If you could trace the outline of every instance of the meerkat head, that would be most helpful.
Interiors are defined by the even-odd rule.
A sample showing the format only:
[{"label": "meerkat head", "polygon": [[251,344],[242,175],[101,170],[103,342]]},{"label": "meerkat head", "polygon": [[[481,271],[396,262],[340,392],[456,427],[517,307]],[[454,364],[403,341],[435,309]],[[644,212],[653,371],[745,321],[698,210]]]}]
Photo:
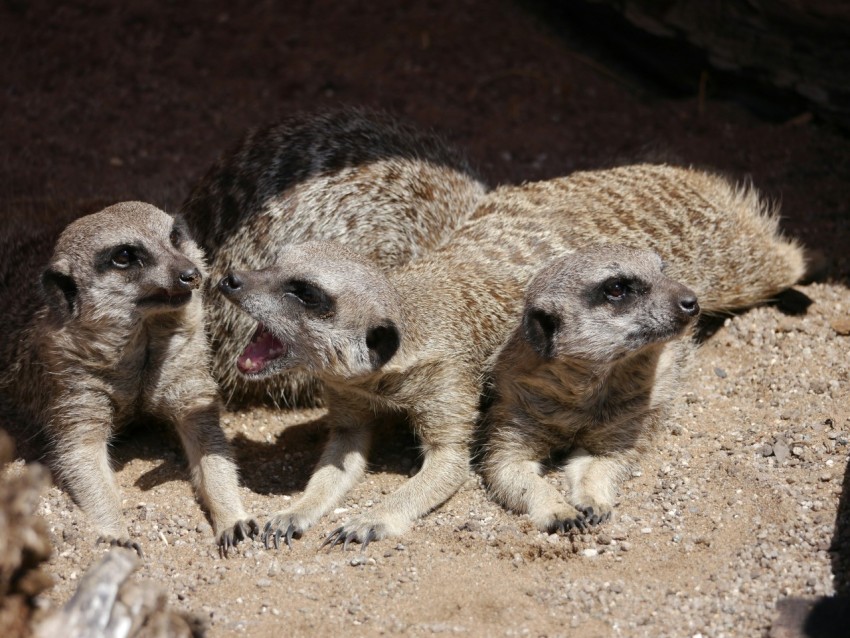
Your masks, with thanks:
[{"label": "meerkat head", "polygon": [[650,345],[666,342],[682,334],[697,319],[699,307],[694,291],[662,274],[665,265],[655,252],[614,245],[600,245],[575,252],[555,260],[531,280],[526,296],[522,330],[526,340],[543,359],[572,358],[601,363],[613,362]]},{"label": "meerkat head", "polygon": [[75,320],[96,324],[118,318],[143,318],[153,313],[172,312],[188,304],[202,280],[203,254],[187,233],[184,223],[153,206],[138,202],[123,202],[74,221],[60,235],[49,263],[42,276],[42,284],[49,306],[62,321]]},{"label": "meerkat head", "polygon": [[261,378],[294,368],[304,368],[316,374],[349,378],[374,372],[390,360],[400,346],[402,330],[401,303],[395,290],[382,272],[368,260],[333,242],[309,242],[290,246],[278,256],[278,264],[262,270],[229,272],[219,283],[219,290],[225,297],[258,322],[258,327],[235,364],[240,372],[248,377]]}]

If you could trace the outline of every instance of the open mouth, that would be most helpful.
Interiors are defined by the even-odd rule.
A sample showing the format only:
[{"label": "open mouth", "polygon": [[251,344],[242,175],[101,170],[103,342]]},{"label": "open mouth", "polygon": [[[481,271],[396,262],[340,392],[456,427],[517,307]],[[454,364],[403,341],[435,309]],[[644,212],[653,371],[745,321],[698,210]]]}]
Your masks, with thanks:
[{"label": "open mouth", "polygon": [[279,340],[260,323],[257,328],[249,343],[237,360],[237,367],[240,372],[247,375],[255,375],[261,373],[271,362],[284,356],[288,353],[288,347]]},{"label": "open mouth", "polygon": [[142,299],[141,304],[149,306],[165,306],[173,308],[178,308],[188,303],[191,299],[192,295],[192,291],[182,291],[172,293],[164,289]]}]

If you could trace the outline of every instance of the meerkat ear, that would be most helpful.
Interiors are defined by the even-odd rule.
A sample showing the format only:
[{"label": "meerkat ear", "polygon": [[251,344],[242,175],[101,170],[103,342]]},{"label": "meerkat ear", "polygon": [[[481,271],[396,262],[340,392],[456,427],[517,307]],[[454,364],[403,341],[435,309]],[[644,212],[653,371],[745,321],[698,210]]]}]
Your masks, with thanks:
[{"label": "meerkat ear", "polygon": [[540,309],[530,309],[524,314],[523,321],[524,337],[538,354],[545,359],[551,359],[555,354],[554,336],[560,327],[561,322],[558,317]]},{"label": "meerkat ear", "polygon": [[383,366],[394,356],[400,345],[400,333],[398,329],[392,321],[386,321],[385,323],[371,328],[367,331],[366,338],[366,342],[369,352],[369,356],[373,369],[377,369]]},{"label": "meerkat ear", "polygon": [[70,263],[64,259],[60,259],[51,263],[44,272],[42,276],[42,286],[51,309],[58,313],[61,317],[66,318],[71,316],[75,313],[78,290],[77,285],[70,273]]}]

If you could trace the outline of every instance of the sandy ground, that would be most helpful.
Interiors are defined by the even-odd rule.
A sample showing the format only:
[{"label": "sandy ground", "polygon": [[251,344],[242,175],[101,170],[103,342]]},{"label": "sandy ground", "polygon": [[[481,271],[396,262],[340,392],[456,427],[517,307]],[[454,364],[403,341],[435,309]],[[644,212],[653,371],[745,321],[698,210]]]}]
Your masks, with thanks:
[{"label": "sandy ground", "polygon": [[[750,179],[783,208],[784,226],[815,254],[820,282],[800,288],[814,303],[805,316],[786,316],[775,308],[761,308],[731,319],[703,346],[672,416],[639,474],[625,484],[615,518],[590,534],[571,538],[547,536],[489,501],[474,474],[458,494],[400,538],[372,544],[366,552],[317,551],[325,534],[362,508],[371,507],[403,481],[417,460],[412,440],[388,433],[364,482],[289,551],[247,544],[227,560],[219,559],[204,515],[192,495],[181,450],[168,431],[139,429],[115,444],[116,466],[131,529],[143,540],[146,558],[139,575],[161,584],[173,605],[206,617],[212,636],[428,634],[638,636],[756,636],[769,634],[780,600],[823,596],[850,590],[848,441],[850,437],[848,371],[850,157],[847,137],[805,116],[781,124],[761,121],[733,102],[667,98],[578,34],[550,28],[549,22],[509,1],[415,2],[405,6],[386,0],[363,6],[347,2],[147,4],[5,2],[0,8],[0,45],[7,60],[0,71],[0,199],[9,225],[57,222],[81,213],[86,199],[144,199],[172,210],[216,155],[245,129],[288,112],[344,103],[384,107],[443,132],[466,149],[490,183],[539,179],[646,155],[669,156]],[[321,414],[256,411],[227,414],[224,423],[240,458],[246,505],[262,520],[298,495],[322,446]],[[46,608],[66,600],[97,553],[91,527],[62,492],[53,487],[39,508],[53,530],[56,552],[48,567],[58,583],[42,600]]]},{"label": "sandy ground", "polygon": [[[205,517],[192,496],[179,446],[160,431],[137,432],[115,447],[129,527],[144,543],[146,558],[140,574],[166,587],[173,605],[208,617],[212,635],[331,635],[462,633],[468,635],[569,635],[576,629],[589,636],[760,636],[776,617],[774,607],[779,598],[830,595],[836,590],[830,551],[848,448],[846,337],[835,333],[850,306],[844,290],[816,284],[805,289],[816,302],[806,317],[788,317],[769,307],[732,319],[701,350],[682,397],[658,440],[658,450],[626,485],[614,520],[585,535],[568,538],[540,533],[527,522],[490,502],[473,474],[459,494],[401,538],[374,543],[365,552],[317,549],[326,534],[346,518],[377,503],[400,484],[415,461],[415,452],[404,436],[392,437],[375,455],[368,477],[337,509],[290,549],[267,550],[258,542],[243,546],[226,561],[218,558]],[[230,412],[224,420],[237,450],[244,477],[243,496],[250,510],[263,520],[302,490],[321,445],[320,413]],[[51,604],[66,600],[97,551],[89,523],[60,490],[52,488],[40,508],[49,521],[57,552],[49,565],[59,582],[46,598]]]}]

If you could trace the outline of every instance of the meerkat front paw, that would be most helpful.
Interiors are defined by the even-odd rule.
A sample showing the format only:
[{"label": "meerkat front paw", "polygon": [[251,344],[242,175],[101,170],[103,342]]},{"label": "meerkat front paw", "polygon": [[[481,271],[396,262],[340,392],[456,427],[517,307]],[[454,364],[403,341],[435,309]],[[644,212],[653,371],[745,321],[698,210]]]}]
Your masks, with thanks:
[{"label": "meerkat front paw", "polygon": [[568,504],[565,503],[555,510],[550,512],[544,516],[534,516],[533,518],[537,524],[537,528],[550,534],[555,533],[568,533],[573,530],[582,531],[586,529],[588,524],[584,512]]},{"label": "meerkat front paw", "polygon": [[217,541],[220,553],[223,557],[227,557],[229,550],[235,548],[240,541],[245,541],[249,539],[254,539],[259,533],[259,525],[256,520],[251,518],[236,521],[233,525],[227,527],[218,534]]},{"label": "meerkat front paw", "polygon": [[610,518],[612,514],[612,507],[595,501],[593,505],[576,504],[575,507],[584,515],[584,520],[588,526],[595,526],[607,522]]},{"label": "meerkat front paw", "polygon": [[283,511],[276,514],[268,521],[264,527],[262,535],[262,540],[266,550],[272,545],[275,549],[279,549],[281,538],[285,541],[286,545],[291,549],[293,539],[300,539],[305,532],[313,525],[310,522],[296,512]]},{"label": "meerkat front paw", "polygon": [[112,547],[121,547],[135,551],[140,558],[144,557],[143,551],[140,544],[126,536],[115,536],[106,534],[99,536],[96,540],[96,544],[107,543]]},{"label": "meerkat front paw", "polygon": [[395,532],[390,524],[373,517],[357,517],[331,532],[322,543],[321,548],[327,547],[332,548],[337,545],[342,545],[345,552],[351,542],[361,543],[361,552],[373,541],[396,535],[401,532]]}]

